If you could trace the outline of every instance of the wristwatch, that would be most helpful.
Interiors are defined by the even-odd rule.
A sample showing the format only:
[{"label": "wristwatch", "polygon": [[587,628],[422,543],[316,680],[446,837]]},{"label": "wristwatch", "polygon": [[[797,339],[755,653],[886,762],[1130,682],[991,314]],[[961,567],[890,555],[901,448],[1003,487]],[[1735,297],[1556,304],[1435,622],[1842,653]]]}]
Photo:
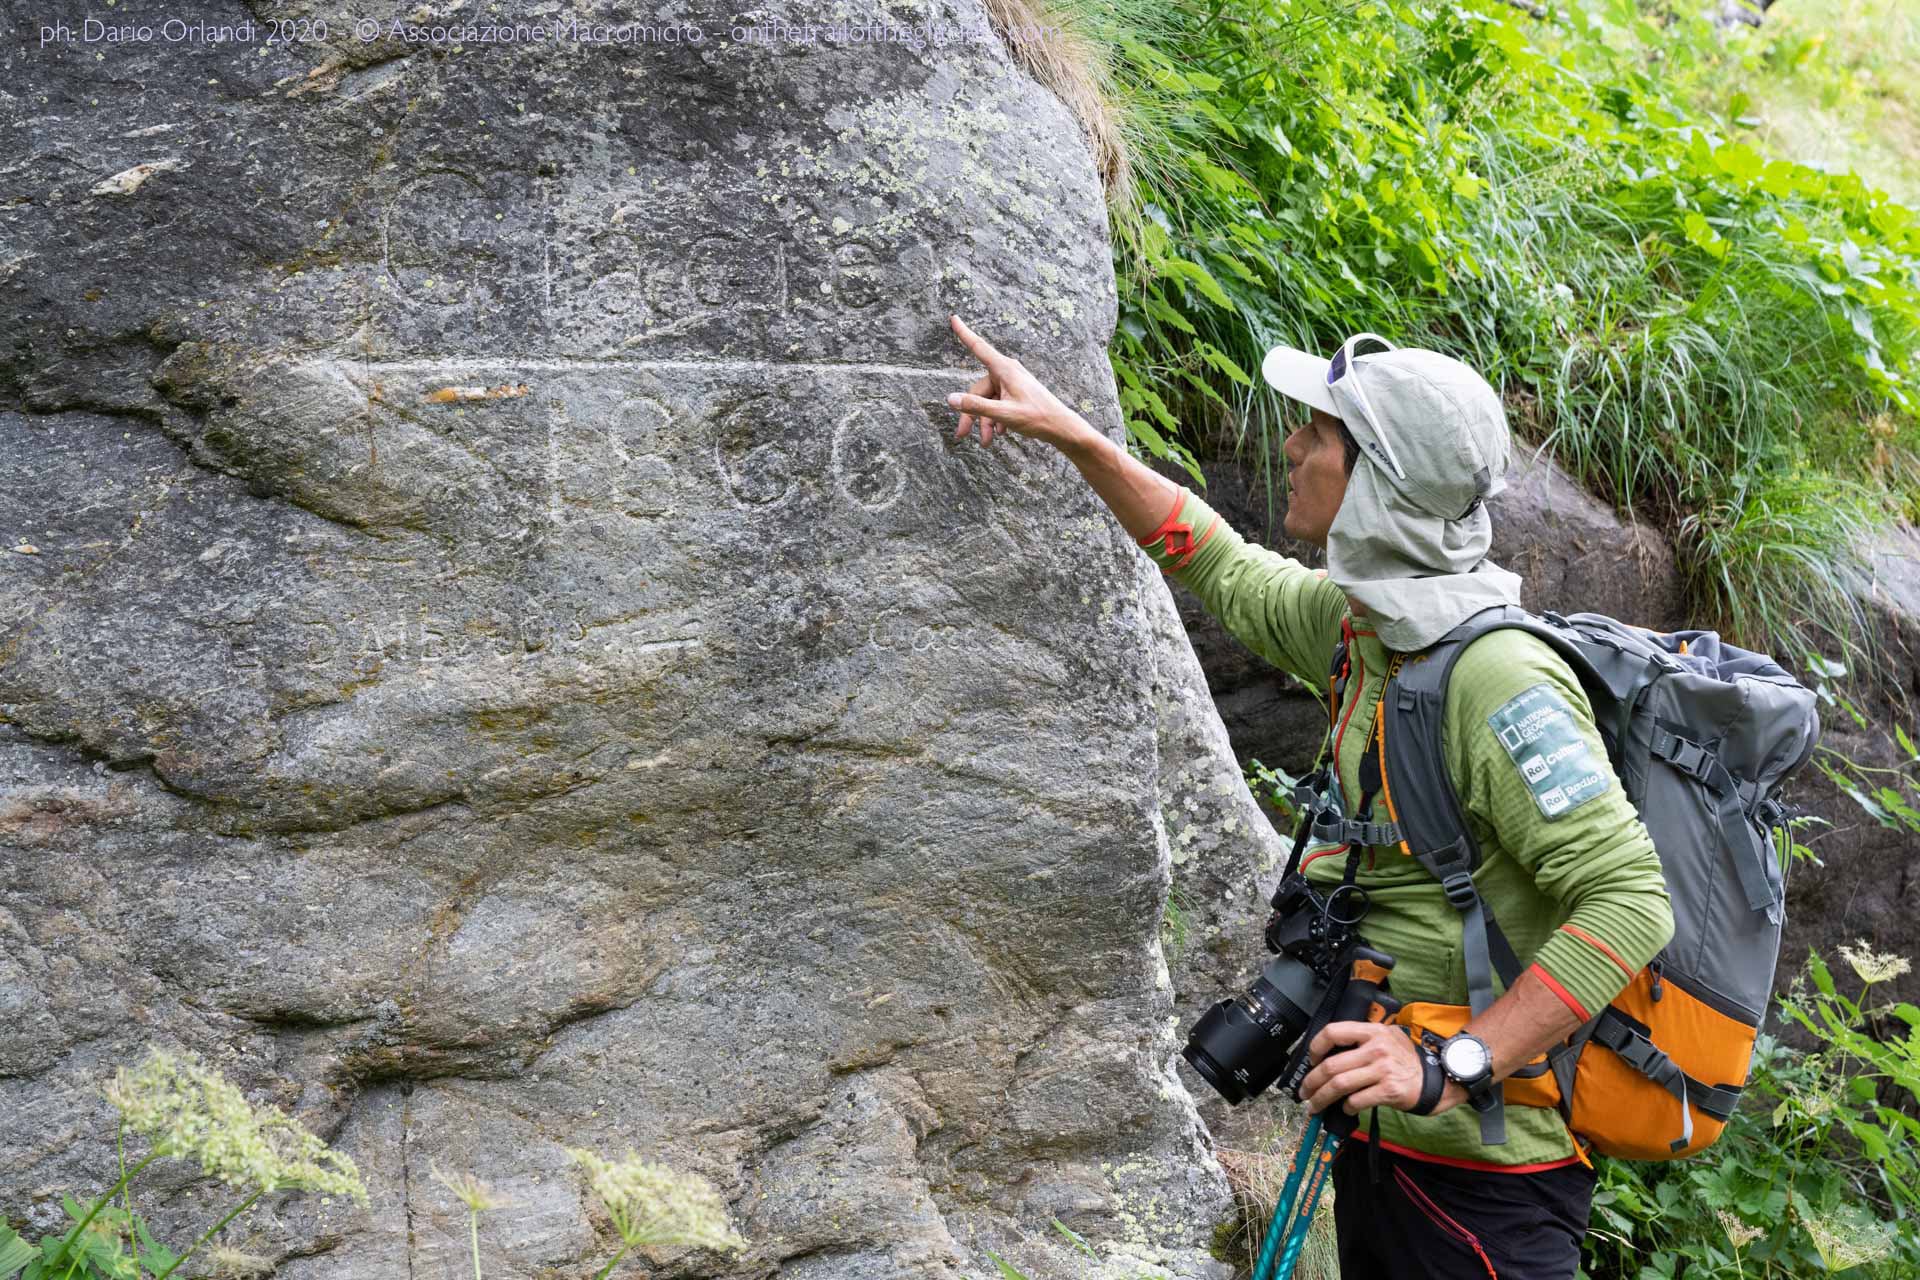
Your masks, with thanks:
[{"label": "wristwatch", "polygon": [[1463,1086],[1475,1111],[1486,1112],[1495,1105],[1497,1098],[1496,1086],[1492,1078],[1491,1053],[1484,1041],[1469,1032],[1462,1031],[1442,1041],[1439,1052],[1440,1066],[1446,1077]]}]

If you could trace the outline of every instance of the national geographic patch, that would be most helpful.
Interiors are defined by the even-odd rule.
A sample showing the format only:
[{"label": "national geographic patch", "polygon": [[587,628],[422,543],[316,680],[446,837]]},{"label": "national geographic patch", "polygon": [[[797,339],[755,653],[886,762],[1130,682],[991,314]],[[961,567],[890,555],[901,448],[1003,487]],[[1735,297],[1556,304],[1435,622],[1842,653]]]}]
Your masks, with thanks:
[{"label": "national geographic patch", "polygon": [[1606,792],[1611,781],[1610,772],[1595,761],[1568,706],[1549,684],[1544,682],[1532,686],[1500,707],[1488,721],[1530,790],[1539,809],[1551,820]]}]

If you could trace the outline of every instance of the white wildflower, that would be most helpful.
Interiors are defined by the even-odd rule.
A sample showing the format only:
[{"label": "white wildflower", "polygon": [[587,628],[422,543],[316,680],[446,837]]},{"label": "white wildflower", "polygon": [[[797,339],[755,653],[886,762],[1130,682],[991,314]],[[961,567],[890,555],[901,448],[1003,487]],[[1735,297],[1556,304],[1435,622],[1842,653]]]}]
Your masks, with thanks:
[{"label": "white wildflower", "polygon": [[444,1185],[474,1213],[478,1213],[509,1206],[510,1202],[498,1196],[488,1185],[465,1173],[448,1173],[439,1169],[436,1162],[430,1161],[430,1169],[433,1177]]},{"label": "white wildflower", "polygon": [[204,1172],[231,1186],[269,1191],[292,1189],[346,1194],[367,1205],[368,1195],[351,1158],[333,1149],[275,1106],[252,1107],[239,1089],[192,1054],[177,1055],[155,1048],[135,1072],[121,1067],[104,1093],[130,1127],[150,1137],[157,1155],[199,1159]]},{"label": "white wildflower", "polygon": [[587,1170],[590,1186],[606,1207],[623,1241],[628,1245],[686,1245],[718,1250],[744,1250],[748,1244],[728,1224],[725,1202],[715,1188],[704,1179],[643,1160],[630,1151],[626,1160],[611,1163],[590,1151],[568,1147],[567,1153]]},{"label": "white wildflower", "polygon": [[1724,1231],[1737,1250],[1741,1249],[1763,1234],[1761,1229],[1750,1225],[1734,1214],[1725,1210],[1718,1210],[1716,1216]]},{"label": "white wildflower", "polygon": [[1805,1217],[1802,1221],[1822,1259],[1830,1271],[1842,1271],[1874,1261],[1886,1255],[1890,1250],[1891,1244],[1884,1231],[1865,1230],[1854,1224],[1838,1224],[1816,1217]]},{"label": "white wildflower", "polygon": [[1907,958],[1890,953],[1884,954],[1874,952],[1864,939],[1859,939],[1854,946],[1841,945],[1839,954],[1847,961],[1861,981],[1869,985],[1890,980],[1909,972],[1912,966]]}]

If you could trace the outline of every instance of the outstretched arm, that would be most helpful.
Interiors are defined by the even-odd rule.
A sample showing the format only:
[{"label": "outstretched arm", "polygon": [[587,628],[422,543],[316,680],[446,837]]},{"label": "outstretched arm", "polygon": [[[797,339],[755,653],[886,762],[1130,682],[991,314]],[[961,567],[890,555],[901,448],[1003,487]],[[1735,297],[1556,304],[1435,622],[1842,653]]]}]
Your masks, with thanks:
[{"label": "outstretched arm", "polygon": [[1247,543],[1197,495],[1151,470],[1091,426],[1043,386],[1018,361],[1004,356],[955,317],[950,318],[953,331],[988,369],[966,392],[949,396],[949,405],[961,413],[956,439],[977,427],[984,445],[1001,429],[1049,441],[1069,458],[1152,561],[1198,596],[1207,609],[1253,652],[1319,689],[1346,605],[1344,595],[1318,572],[1267,548]]},{"label": "outstretched arm", "polygon": [[1157,529],[1181,493],[1178,485],[1145,466],[1101,433],[1081,421],[1085,431],[1062,444],[1061,450],[1110,508],[1136,543],[1145,539]]}]

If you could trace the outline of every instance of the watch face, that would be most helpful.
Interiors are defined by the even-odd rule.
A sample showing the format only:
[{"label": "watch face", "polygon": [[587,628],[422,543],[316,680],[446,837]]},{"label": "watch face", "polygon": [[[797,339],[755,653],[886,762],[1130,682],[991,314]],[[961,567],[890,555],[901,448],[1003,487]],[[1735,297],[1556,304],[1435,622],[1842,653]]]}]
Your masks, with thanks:
[{"label": "watch face", "polygon": [[1484,1046],[1476,1040],[1463,1038],[1449,1041],[1442,1049],[1443,1064],[1450,1075],[1460,1080],[1471,1080],[1485,1073],[1489,1066],[1488,1055]]}]

